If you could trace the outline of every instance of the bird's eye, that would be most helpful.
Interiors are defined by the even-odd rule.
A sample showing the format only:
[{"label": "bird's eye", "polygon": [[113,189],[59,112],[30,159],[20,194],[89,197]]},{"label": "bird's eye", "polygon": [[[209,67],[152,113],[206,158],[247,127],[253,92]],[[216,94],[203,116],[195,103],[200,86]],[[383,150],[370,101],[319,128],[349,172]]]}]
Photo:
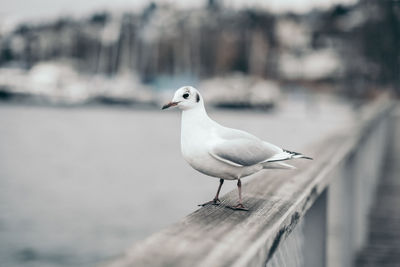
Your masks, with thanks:
[{"label": "bird's eye", "polygon": [[183,98],[186,99],[189,97],[189,93],[185,93],[184,95],[183,93]]}]

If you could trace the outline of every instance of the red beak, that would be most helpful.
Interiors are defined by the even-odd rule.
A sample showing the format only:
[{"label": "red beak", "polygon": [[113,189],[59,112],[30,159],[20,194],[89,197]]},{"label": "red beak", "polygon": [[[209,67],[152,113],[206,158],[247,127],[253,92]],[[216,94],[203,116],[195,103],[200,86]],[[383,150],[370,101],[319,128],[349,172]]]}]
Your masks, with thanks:
[{"label": "red beak", "polygon": [[179,102],[170,102],[166,104],[162,107],[162,110],[166,109],[170,107],[176,106]]}]

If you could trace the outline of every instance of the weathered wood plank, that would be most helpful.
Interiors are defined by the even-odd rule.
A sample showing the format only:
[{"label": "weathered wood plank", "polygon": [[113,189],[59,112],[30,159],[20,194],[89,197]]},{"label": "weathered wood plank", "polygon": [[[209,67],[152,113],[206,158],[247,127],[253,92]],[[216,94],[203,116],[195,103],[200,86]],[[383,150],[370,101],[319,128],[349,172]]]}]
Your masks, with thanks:
[{"label": "weathered wood plank", "polygon": [[264,264],[273,254],[279,245],[290,233],[299,221],[330,182],[331,172],[350,157],[360,143],[383,115],[384,117],[392,106],[390,101],[382,100],[366,108],[359,118],[358,123],[355,127],[335,134],[307,149],[305,153],[315,158],[314,161],[299,160],[292,163],[299,169],[294,171],[285,171],[261,172],[252,180],[243,186],[244,205],[251,208],[249,212],[241,211],[234,211],[224,207],[236,203],[237,199],[237,191],[231,191],[222,198],[222,206],[207,206],[194,212],[175,224],[161,231],[138,243],[119,258],[105,265],[112,267],[127,266],[259,266]]}]

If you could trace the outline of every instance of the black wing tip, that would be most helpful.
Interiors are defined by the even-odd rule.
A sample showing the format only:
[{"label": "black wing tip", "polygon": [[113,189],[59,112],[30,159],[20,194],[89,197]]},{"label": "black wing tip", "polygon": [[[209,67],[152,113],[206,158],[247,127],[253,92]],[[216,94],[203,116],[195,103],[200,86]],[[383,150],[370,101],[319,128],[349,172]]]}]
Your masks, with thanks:
[{"label": "black wing tip", "polygon": [[283,150],[283,151],[293,155],[303,155],[300,153],[296,152],[284,149]]},{"label": "black wing tip", "polygon": [[302,154],[297,152],[291,151],[284,149],[284,151],[295,156],[301,156],[300,158],[311,160],[313,160],[313,158],[305,156]]}]

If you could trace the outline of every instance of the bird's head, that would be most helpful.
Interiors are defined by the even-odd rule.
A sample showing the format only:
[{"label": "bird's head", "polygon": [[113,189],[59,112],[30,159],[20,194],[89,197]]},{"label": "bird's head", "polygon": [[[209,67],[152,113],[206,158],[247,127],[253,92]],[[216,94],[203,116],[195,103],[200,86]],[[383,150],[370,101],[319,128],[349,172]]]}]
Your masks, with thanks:
[{"label": "bird's head", "polygon": [[180,88],[175,92],[173,99],[172,100],[172,101],[166,104],[162,107],[162,109],[166,109],[170,107],[176,106],[181,109],[184,110],[195,108],[203,105],[203,101],[201,96],[197,89],[191,86],[185,86]]}]

